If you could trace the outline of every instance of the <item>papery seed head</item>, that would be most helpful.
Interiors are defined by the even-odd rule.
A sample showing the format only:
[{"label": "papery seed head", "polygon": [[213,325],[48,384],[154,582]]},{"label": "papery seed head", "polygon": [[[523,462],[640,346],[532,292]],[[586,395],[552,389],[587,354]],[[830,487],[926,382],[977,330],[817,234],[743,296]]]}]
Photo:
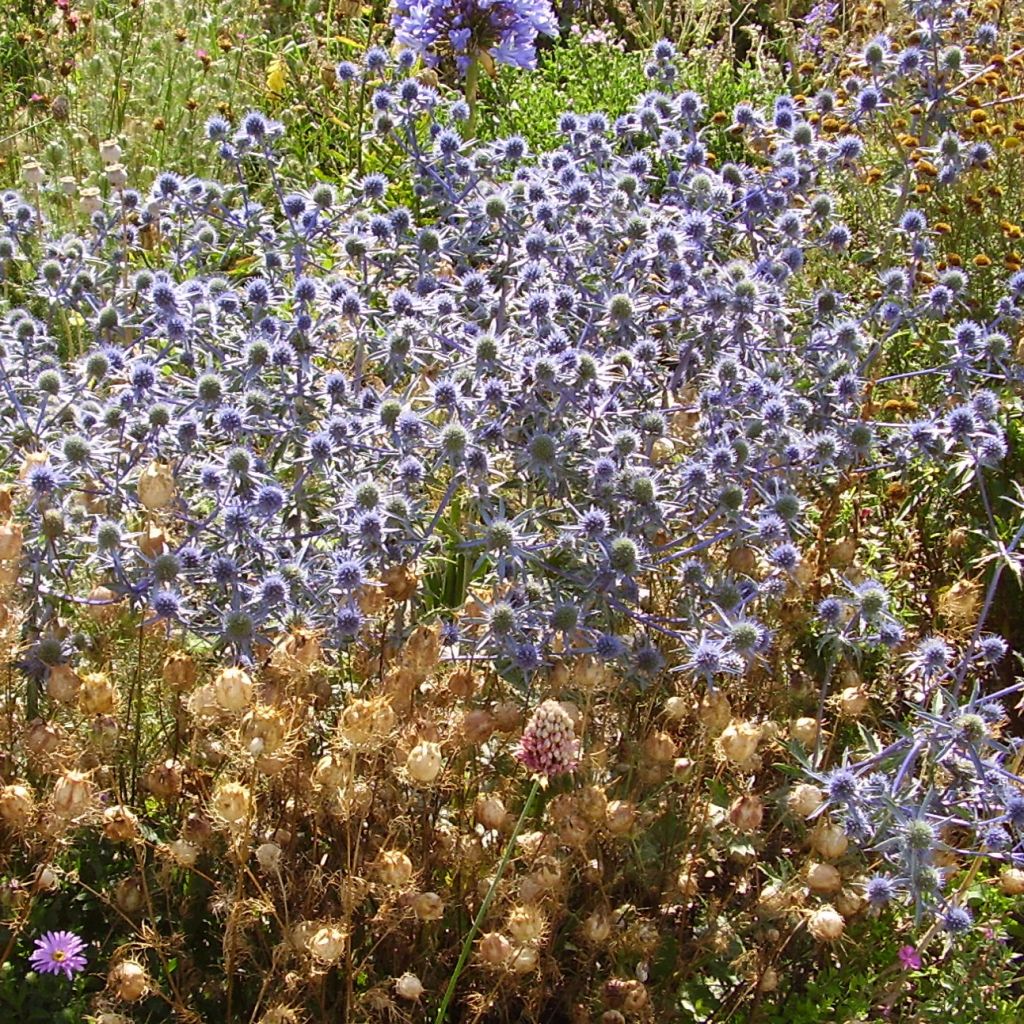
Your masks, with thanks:
[{"label": "papery seed head", "polygon": [[808,931],[817,941],[830,943],[840,939],[845,929],[845,922],[841,914],[832,906],[824,905],[812,913],[808,920]]},{"label": "papery seed head", "polygon": [[107,982],[108,987],[113,997],[124,1002],[137,1002],[144,998],[149,991],[151,983],[146,969],[136,961],[128,960],[116,964],[109,972]]}]

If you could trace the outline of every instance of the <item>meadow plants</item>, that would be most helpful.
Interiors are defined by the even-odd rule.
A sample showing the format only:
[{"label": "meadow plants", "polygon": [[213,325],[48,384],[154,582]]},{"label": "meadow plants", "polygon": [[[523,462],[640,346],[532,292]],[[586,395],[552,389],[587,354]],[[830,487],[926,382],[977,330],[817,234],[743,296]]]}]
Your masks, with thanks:
[{"label": "meadow plants", "polygon": [[[106,976],[73,980],[92,1011],[148,1019],[422,1019],[424,1008],[462,1020],[700,1019],[787,1001],[786,975],[802,957],[831,958],[886,914],[917,951],[975,939],[979,877],[1014,895],[1024,890],[1024,807],[1020,744],[1009,725],[1019,683],[993,683],[1009,647],[987,624],[1003,578],[1020,576],[1021,498],[991,488],[1011,450],[1022,372],[1013,344],[1024,318],[1024,272],[978,300],[967,269],[936,266],[935,228],[903,191],[890,200],[893,261],[871,268],[872,287],[845,289],[854,237],[837,198],[863,161],[864,97],[837,132],[822,128],[822,95],[737,105],[731,127],[752,155],[728,162],[711,152],[704,100],[678,84],[677,49],[659,41],[645,65],[646,88],[623,116],[565,112],[558,147],[535,153],[521,136],[466,142],[467,103],[447,100],[417,72],[415,53],[372,48],[335,72],[369,93],[374,137],[402,157],[395,171],[295,189],[279,174],[285,126],[259,111],[205,123],[222,172],[209,179],[163,171],[145,193],[111,170],[69,233],[44,217],[45,177],[0,196],[0,452],[0,627],[11,655],[3,707],[5,874],[35,881],[7,886],[5,960],[76,899],[83,925],[42,942],[85,942]],[[982,597],[943,619],[898,583],[901,517],[882,514],[896,493],[939,488],[967,480]],[[923,103],[922,130],[942,113],[949,60],[921,55],[910,78]],[[995,153],[942,132],[935,158],[951,179],[981,174]],[[885,361],[898,338],[927,328],[949,336],[938,357],[893,374]],[[919,383],[936,385],[941,403],[905,397]],[[906,62],[883,49],[881,64],[904,76]]]}]

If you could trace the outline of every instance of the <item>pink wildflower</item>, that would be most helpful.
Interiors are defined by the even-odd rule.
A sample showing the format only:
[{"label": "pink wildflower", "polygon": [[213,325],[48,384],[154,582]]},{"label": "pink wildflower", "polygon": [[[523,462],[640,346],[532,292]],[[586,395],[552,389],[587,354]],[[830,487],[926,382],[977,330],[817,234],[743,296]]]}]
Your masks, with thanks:
[{"label": "pink wildflower", "polygon": [[578,762],[579,743],[575,736],[572,720],[563,707],[556,701],[549,700],[542,703],[535,711],[525,729],[515,755],[531,772],[549,777],[573,771]]},{"label": "pink wildflower", "polygon": [[898,952],[898,957],[903,967],[908,970],[915,970],[920,969],[922,961],[919,953],[912,945],[903,945]]}]

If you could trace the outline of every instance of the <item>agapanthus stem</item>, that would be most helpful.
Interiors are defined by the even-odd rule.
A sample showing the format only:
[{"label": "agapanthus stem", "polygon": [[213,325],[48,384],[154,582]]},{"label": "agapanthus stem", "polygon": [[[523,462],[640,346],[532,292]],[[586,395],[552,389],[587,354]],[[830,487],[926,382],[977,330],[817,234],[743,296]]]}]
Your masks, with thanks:
[{"label": "agapanthus stem", "polygon": [[479,58],[475,56],[470,59],[466,76],[465,95],[467,104],[469,108],[469,116],[464,126],[464,138],[469,139],[475,137],[478,109],[479,77]]},{"label": "agapanthus stem", "polygon": [[449,1006],[454,995],[458,980],[469,958],[472,948],[472,944],[491,906],[499,884],[509,863],[518,836],[528,816],[535,798],[541,786],[541,780],[536,776],[531,788],[489,888],[461,948],[460,956],[451,977],[435,1020],[435,1024],[443,1024]]}]

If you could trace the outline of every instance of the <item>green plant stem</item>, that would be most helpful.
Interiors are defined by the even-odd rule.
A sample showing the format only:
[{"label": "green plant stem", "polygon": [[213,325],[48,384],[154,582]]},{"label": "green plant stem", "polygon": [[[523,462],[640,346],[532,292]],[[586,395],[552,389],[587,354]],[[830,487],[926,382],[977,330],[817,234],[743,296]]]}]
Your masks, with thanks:
[{"label": "green plant stem", "polygon": [[509,839],[497,870],[469,931],[463,942],[459,959],[453,972],[435,1020],[435,1024],[444,1024],[446,1013],[454,995],[458,980],[469,958],[473,941],[485,919],[511,857],[518,836],[528,816],[535,798],[541,786],[541,781],[538,776],[534,781],[513,831]]},{"label": "green plant stem", "polygon": [[466,77],[465,94],[470,113],[464,128],[464,138],[470,139],[475,136],[478,112],[479,84],[479,58],[474,56],[470,61]]}]

